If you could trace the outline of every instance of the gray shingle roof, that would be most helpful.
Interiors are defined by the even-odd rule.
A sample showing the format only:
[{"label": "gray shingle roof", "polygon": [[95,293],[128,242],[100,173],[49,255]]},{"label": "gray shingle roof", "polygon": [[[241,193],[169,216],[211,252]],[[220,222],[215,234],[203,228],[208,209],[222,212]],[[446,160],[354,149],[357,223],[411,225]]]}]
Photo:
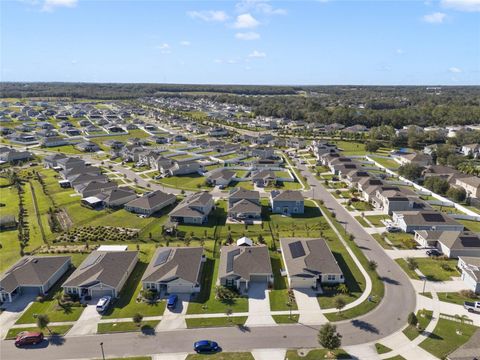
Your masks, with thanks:
[{"label": "gray shingle roof", "polygon": [[132,262],[136,261],[137,255],[137,251],[123,251],[115,252],[93,251],[80,265],[65,282],[62,286],[72,286],[76,287],[83,286],[90,286],[97,283],[101,283],[115,288],[119,285]]},{"label": "gray shingle roof", "polygon": [[234,246],[223,246],[221,249],[219,270],[218,274],[219,278],[229,275],[235,275],[246,280],[250,280],[250,275],[261,274],[272,274],[272,270],[268,248],[264,245],[259,246],[248,247]]},{"label": "gray shingle roof", "polygon": [[341,274],[342,272],[336,260],[328,246],[323,239],[317,238],[281,238],[280,242],[288,273],[290,277],[312,277],[322,273],[329,274]]},{"label": "gray shingle roof", "polygon": [[279,191],[275,191],[275,190],[271,192],[272,199],[275,201],[303,201],[304,199],[302,194],[300,191],[290,190],[286,190],[281,192]]},{"label": "gray shingle roof", "polygon": [[202,260],[203,248],[199,247],[159,247],[156,251],[143,276],[141,281],[152,282],[167,282],[179,278],[195,284],[197,282]]},{"label": "gray shingle roof", "polygon": [[0,288],[4,289],[7,292],[11,292],[20,286],[24,285],[41,286],[45,284],[66,262],[70,262],[70,256],[47,256],[43,257],[37,256],[28,256],[21,259],[6,272],[3,275],[0,281]]},{"label": "gray shingle roof", "polygon": [[202,208],[207,204],[213,199],[212,195],[205,191],[197,193],[188,196],[178,204],[176,208],[168,215],[173,216],[180,216],[195,217],[207,215],[202,212],[198,207]]},{"label": "gray shingle roof", "polygon": [[176,197],[174,195],[165,193],[159,190],[144,195],[143,196],[133,200],[126,204],[126,206],[146,209],[150,209],[154,208],[158,205],[169,201]]}]

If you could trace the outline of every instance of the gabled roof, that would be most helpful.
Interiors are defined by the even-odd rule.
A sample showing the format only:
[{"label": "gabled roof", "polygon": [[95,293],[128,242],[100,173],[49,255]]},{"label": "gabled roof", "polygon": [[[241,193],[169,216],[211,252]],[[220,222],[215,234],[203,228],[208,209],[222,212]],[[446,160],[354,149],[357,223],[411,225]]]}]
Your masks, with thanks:
[{"label": "gabled roof", "polygon": [[324,240],[319,238],[281,238],[280,242],[288,273],[290,277],[313,277],[323,273],[326,274],[341,274],[342,272],[334,256]]},{"label": "gabled roof", "polygon": [[229,196],[229,200],[235,200],[246,199],[250,200],[259,201],[260,199],[260,195],[258,191],[254,191],[245,189],[240,187],[238,187],[231,190],[230,191]]},{"label": "gabled roof", "polygon": [[100,283],[116,288],[121,282],[127,271],[133,262],[136,261],[137,255],[137,251],[121,251],[117,252],[93,251],[80,265],[64,283],[62,287],[67,287],[71,286],[76,287],[88,287]]},{"label": "gabled roof", "polygon": [[251,201],[244,199],[241,200],[236,202],[230,207],[229,212],[242,213],[261,212],[261,206]]},{"label": "gabled roof", "polygon": [[196,284],[197,282],[202,260],[203,248],[201,247],[158,247],[142,278],[142,282],[168,282],[179,278],[190,282]]},{"label": "gabled roof", "polygon": [[277,201],[304,201],[303,194],[299,191],[293,190],[289,190],[281,191],[275,190],[271,192],[271,196],[272,200]]},{"label": "gabled roof", "polygon": [[126,206],[146,209],[150,209],[154,208],[158,205],[169,201],[175,199],[175,195],[165,193],[159,190],[151,192],[131,201],[126,204]]},{"label": "gabled roof", "polygon": [[236,246],[223,246],[220,251],[220,256],[219,277],[233,275],[246,280],[250,280],[250,276],[256,274],[272,274],[272,270],[268,248],[264,245],[259,246],[246,247]]},{"label": "gabled roof", "polygon": [[178,204],[176,208],[169,214],[170,216],[191,217],[202,217],[206,215],[201,209],[209,203],[213,198],[211,194],[205,191],[197,193],[188,196]]},{"label": "gabled roof", "polygon": [[43,257],[37,256],[27,256],[19,260],[19,261],[3,274],[0,281],[0,288],[9,293],[13,291],[20,286],[24,285],[39,286],[45,285],[45,284],[66,262],[70,262],[70,256],[47,256]]}]

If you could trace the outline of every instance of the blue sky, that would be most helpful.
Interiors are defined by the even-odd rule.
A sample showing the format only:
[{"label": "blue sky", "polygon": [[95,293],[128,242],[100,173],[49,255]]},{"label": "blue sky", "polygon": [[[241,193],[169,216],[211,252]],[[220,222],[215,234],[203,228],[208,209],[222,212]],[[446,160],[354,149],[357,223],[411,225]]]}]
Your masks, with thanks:
[{"label": "blue sky", "polygon": [[452,84],[480,84],[480,0],[396,1],[344,1],[340,0],[282,1],[241,0],[235,1],[208,1],[12,0],[0,0],[1,54],[1,80],[8,81],[147,82],[253,84],[380,84]]}]

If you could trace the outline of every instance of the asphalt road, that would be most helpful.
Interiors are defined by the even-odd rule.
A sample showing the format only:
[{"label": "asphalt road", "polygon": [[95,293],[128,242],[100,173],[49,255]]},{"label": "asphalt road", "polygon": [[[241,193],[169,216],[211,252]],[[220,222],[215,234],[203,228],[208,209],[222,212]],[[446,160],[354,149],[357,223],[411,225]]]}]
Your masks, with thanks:
[{"label": "asphalt road", "polygon": [[[149,335],[134,333],[83,336],[55,339],[49,343],[45,341],[35,349],[16,349],[12,341],[0,341],[0,358],[6,360],[28,359],[41,360],[91,358],[101,358],[100,342],[104,343],[105,352],[108,357],[117,356],[128,356],[172,352],[192,352],[192,342],[201,339],[212,339],[218,341],[224,351],[237,351],[261,348],[301,348],[318,346],[317,337],[318,327],[307,326],[300,324],[266,327],[256,327],[248,329],[228,328],[216,328],[180,330]],[[400,330],[406,323],[408,314],[415,309],[415,292],[408,278],[394,261],[390,259],[379,245],[321,185],[319,181],[301,164],[296,165],[308,179],[309,184],[315,188],[304,193],[324,201],[326,206],[335,212],[339,221],[346,225],[348,232],[355,234],[355,241],[369,259],[374,259],[378,265],[377,271],[385,285],[385,296],[379,305],[371,312],[354,320],[349,320],[337,323],[337,329],[343,335],[342,346],[360,344],[378,340]]]}]

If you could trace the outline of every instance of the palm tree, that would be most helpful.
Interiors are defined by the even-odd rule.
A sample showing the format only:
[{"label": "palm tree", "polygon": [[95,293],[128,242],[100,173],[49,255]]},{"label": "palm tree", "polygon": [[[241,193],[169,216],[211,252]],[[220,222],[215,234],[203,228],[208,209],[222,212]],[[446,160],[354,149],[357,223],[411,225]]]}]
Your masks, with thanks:
[{"label": "palm tree", "polygon": [[41,329],[42,330],[47,329],[50,334],[52,334],[52,333],[48,326],[50,322],[48,315],[44,314],[38,314],[36,320],[37,327]]}]

